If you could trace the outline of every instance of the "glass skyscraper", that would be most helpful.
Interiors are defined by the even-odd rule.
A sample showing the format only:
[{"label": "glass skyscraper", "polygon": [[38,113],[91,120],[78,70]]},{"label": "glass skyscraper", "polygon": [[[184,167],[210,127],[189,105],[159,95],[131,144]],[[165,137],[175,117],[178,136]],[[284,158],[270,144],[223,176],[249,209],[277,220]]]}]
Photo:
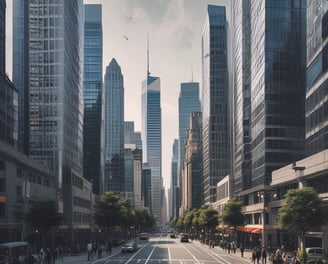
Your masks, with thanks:
[{"label": "glass skyscraper", "polygon": [[233,120],[234,130],[233,150],[234,156],[234,166],[232,166],[234,178],[233,184],[235,193],[251,187],[251,139],[250,130],[251,118],[250,83],[250,61],[250,21],[249,17],[250,13],[249,4],[250,0],[235,0],[233,3],[233,17],[234,35],[233,58],[234,72],[233,76],[234,90],[234,116]]},{"label": "glass skyscraper", "polygon": [[106,69],[105,80],[105,191],[124,192],[124,82],[120,67],[116,60],[113,58]]},{"label": "glass skyscraper", "polygon": [[251,77],[250,81],[251,117],[251,147],[252,166],[251,187],[269,185],[271,181],[271,172],[291,162],[302,159],[304,155],[304,99],[305,77],[305,63],[306,45],[305,41],[306,23],[306,0],[291,1],[259,0],[250,2],[250,38]]},{"label": "glass skyscraper", "polygon": [[151,172],[151,211],[153,215],[158,223],[161,221],[161,201],[162,203],[161,195],[162,185],[161,162],[161,103],[160,82],[160,78],[151,76],[148,74],[146,80],[142,84],[142,133],[143,155],[143,162],[147,162]]},{"label": "glass skyscraper", "polygon": [[227,30],[226,11],[225,7],[221,6],[208,5],[207,14],[202,39],[202,66],[203,86],[202,93],[203,135],[203,175],[204,203],[216,202],[216,183],[229,174],[230,160],[229,114],[229,81],[227,51]]},{"label": "glass skyscraper", "polygon": [[102,163],[103,160],[102,155],[103,151],[102,128],[102,64],[103,51],[102,22],[102,5],[84,5],[84,79],[83,84],[84,106],[83,139],[83,173],[85,178],[93,182],[93,192],[99,195],[103,192],[104,180],[104,167]]},{"label": "glass skyscraper", "polygon": [[83,189],[83,83],[83,34],[83,5],[81,0],[60,0],[53,2],[43,2],[31,0],[26,7],[28,15],[25,19],[25,23],[28,27],[28,55],[28,71],[26,71],[28,83],[27,88],[29,104],[29,156],[47,167],[50,172],[57,176],[59,211],[67,210],[68,222],[74,221],[71,203],[62,203],[62,189],[64,185],[68,188],[63,200],[72,198],[72,186]]},{"label": "glass skyscraper", "polygon": [[178,186],[180,185],[181,177],[181,172],[183,164],[185,149],[185,141],[187,129],[189,128],[189,119],[192,112],[199,112],[201,107],[199,97],[199,82],[190,82],[188,83],[181,83],[180,89],[179,102],[179,132],[178,167],[178,176],[179,174]]},{"label": "glass skyscraper", "polygon": [[307,72],[306,95],[306,147],[307,155],[312,155],[328,148],[328,103],[327,99],[328,93],[328,79],[327,75],[328,67],[328,47],[327,43],[328,35],[328,5],[327,1],[307,1]]},{"label": "glass skyscraper", "polygon": [[19,149],[23,151],[26,154],[28,154],[29,140],[29,118],[28,85],[28,78],[26,78],[25,71],[28,72],[28,62],[26,65],[24,60],[28,60],[28,38],[26,37],[28,33],[28,28],[25,23],[25,12],[24,14],[25,7],[23,6],[28,6],[28,2],[23,0],[13,0],[13,68],[13,82],[19,93],[18,94],[19,101],[18,108],[19,121],[18,126],[18,143]]}]

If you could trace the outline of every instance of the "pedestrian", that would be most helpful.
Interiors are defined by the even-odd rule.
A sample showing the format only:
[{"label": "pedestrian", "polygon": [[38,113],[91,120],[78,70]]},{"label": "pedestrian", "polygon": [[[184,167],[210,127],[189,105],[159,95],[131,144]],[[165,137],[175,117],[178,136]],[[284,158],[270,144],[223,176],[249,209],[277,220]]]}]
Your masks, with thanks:
[{"label": "pedestrian", "polygon": [[262,256],[262,264],[266,264],[267,262],[267,252],[265,247],[262,247],[261,258]]},{"label": "pedestrian", "polygon": [[93,260],[93,246],[91,242],[87,244],[88,259],[88,261]]},{"label": "pedestrian", "polygon": [[236,254],[236,247],[237,249],[236,242],[234,241],[230,244],[232,244],[232,249],[234,254]]},{"label": "pedestrian", "polygon": [[228,254],[230,254],[231,250],[231,246],[232,248],[231,243],[229,243],[227,244]]},{"label": "pedestrian", "polygon": [[252,252],[252,258],[251,256],[252,262],[253,263],[255,264],[256,256],[256,248],[254,248]]},{"label": "pedestrian", "polygon": [[240,247],[241,256],[243,259],[244,255],[244,246],[241,242]]},{"label": "pedestrian", "polygon": [[260,262],[261,256],[261,251],[260,247],[257,247],[256,250],[256,254],[257,264],[261,263]]},{"label": "pedestrian", "polygon": [[102,256],[102,246],[99,242],[98,249],[98,258],[99,260]]}]

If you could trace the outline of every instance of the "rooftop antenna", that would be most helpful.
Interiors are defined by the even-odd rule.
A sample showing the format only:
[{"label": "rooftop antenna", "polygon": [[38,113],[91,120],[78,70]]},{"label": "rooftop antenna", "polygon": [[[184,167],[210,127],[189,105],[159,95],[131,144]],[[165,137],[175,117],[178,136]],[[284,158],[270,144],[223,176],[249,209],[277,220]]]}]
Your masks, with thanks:
[{"label": "rooftop antenna", "polygon": [[149,67],[149,33],[147,33],[147,76],[151,75],[150,74]]},{"label": "rooftop antenna", "polygon": [[191,64],[191,76],[192,78],[191,77],[191,82],[193,82],[193,66]]}]

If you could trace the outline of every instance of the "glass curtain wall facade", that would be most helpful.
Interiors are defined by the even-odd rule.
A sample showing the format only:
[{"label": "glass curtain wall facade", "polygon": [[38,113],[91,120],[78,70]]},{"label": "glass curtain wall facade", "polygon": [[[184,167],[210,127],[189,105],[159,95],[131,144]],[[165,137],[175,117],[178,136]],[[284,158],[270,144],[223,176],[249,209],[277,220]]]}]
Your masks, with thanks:
[{"label": "glass curtain wall facade", "polygon": [[251,143],[250,130],[251,118],[250,83],[250,65],[251,61],[250,56],[250,21],[249,17],[250,13],[249,4],[250,0],[235,0],[233,3],[233,24],[234,28],[233,33],[234,42],[233,53],[234,71],[233,75],[234,91],[234,119],[234,145],[233,149],[234,157],[234,164],[233,168],[234,172],[234,191],[237,192],[244,190],[251,187]]},{"label": "glass curtain wall facade", "polygon": [[[30,136],[29,141],[30,157],[44,164],[57,178],[58,194],[61,194],[63,182],[73,185],[72,178],[79,179],[83,176],[83,89],[83,74],[82,70],[83,54],[83,5],[81,0],[60,0],[53,2],[42,2],[35,0],[29,0],[28,4],[28,26],[29,30],[28,34],[29,72],[28,78],[29,82],[29,124]],[[59,202],[59,211],[63,210]]]},{"label": "glass curtain wall facade", "polygon": [[161,105],[160,82],[160,78],[148,75],[146,80],[142,83],[142,131],[143,153],[143,162],[147,163],[151,171],[151,211],[158,224],[161,220],[161,194],[162,186],[161,163]]},{"label": "glass curtain wall facade", "polygon": [[28,7],[28,1],[20,0],[13,0],[13,82],[18,91],[18,96],[19,100],[18,109],[19,120],[18,127],[18,145],[20,150],[27,154],[28,154],[29,130],[29,123],[28,118],[29,120],[28,89],[28,82],[25,73],[29,69],[25,63],[28,59],[28,27],[25,26],[25,16],[29,15],[24,11],[29,9],[24,7]]},{"label": "glass curtain wall facade", "polygon": [[251,113],[252,177],[251,186],[269,185],[271,181],[271,171],[304,157],[304,121],[305,57],[305,38],[306,0],[293,1],[259,0],[250,2],[250,15],[251,21],[250,26],[251,48],[250,46],[251,62]]},{"label": "glass curtain wall facade", "polygon": [[207,16],[203,32],[202,41],[202,65],[203,85],[202,94],[203,132],[203,175],[204,203],[216,202],[216,186],[219,181],[229,173],[230,161],[229,122],[229,81],[227,51],[227,30],[226,11],[225,7],[221,6],[208,5]]},{"label": "glass curtain wall facade", "polygon": [[181,170],[182,170],[185,151],[185,141],[187,129],[189,128],[189,120],[191,112],[199,112],[201,107],[199,97],[199,82],[190,82],[188,83],[181,83],[180,87],[179,104],[179,136],[178,171],[179,178],[177,183],[180,187],[181,177]]},{"label": "glass curtain wall facade", "polygon": [[83,139],[83,167],[84,177],[93,183],[93,191],[98,195],[102,193],[104,184],[103,173],[104,169],[101,156],[103,148],[102,139],[102,75],[103,77],[102,68],[103,47],[102,28],[102,5],[84,5],[84,78],[83,84],[84,106]]},{"label": "glass curtain wall facade", "polygon": [[328,46],[327,42],[328,36],[328,3],[325,1],[307,1],[307,73],[306,96],[306,148],[307,155],[312,155],[328,148],[328,102],[326,98],[328,97],[328,79],[327,75],[328,67]]},{"label": "glass curtain wall facade", "polygon": [[120,67],[116,60],[113,58],[106,69],[105,82],[105,191],[124,192],[124,82]]}]

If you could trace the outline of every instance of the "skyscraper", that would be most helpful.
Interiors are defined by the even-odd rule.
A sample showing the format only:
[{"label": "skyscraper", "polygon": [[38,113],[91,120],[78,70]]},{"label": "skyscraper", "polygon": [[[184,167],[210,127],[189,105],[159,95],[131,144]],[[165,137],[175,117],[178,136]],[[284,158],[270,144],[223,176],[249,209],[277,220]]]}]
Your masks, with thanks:
[{"label": "skyscraper", "polygon": [[142,132],[143,154],[143,162],[146,162],[150,168],[151,172],[151,211],[153,215],[158,223],[161,221],[161,204],[162,200],[161,195],[162,186],[161,163],[161,103],[160,82],[160,78],[151,76],[148,70],[147,75],[147,79],[143,81],[142,86]]},{"label": "skyscraper", "polygon": [[83,84],[84,106],[83,137],[83,172],[85,178],[93,182],[93,191],[98,195],[103,192],[104,182],[104,164],[102,164],[103,158],[101,157],[103,152],[102,131],[102,75],[102,60],[103,54],[102,50],[103,46],[102,33],[102,5],[84,5],[84,79]]},{"label": "skyscraper", "polygon": [[18,143],[19,149],[23,151],[26,154],[28,154],[29,140],[29,116],[28,85],[28,60],[29,56],[28,47],[28,29],[25,17],[27,15],[24,10],[28,7],[28,1],[20,0],[13,0],[13,82],[18,91],[19,104],[18,105],[18,114],[19,118],[18,129]]},{"label": "skyscraper", "polygon": [[[266,209],[268,204],[276,195],[270,187],[272,171],[298,160],[304,158],[304,100],[305,96],[306,18],[306,0],[289,1],[259,0],[238,0],[233,2],[234,23],[233,28],[235,38],[233,42],[234,66],[234,158],[234,193],[244,204],[257,209],[245,213],[250,224],[258,224],[261,228],[262,243],[266,244],[275,234],[267,224],[273,224]],[[276,208],[271,208],[271,213],[277,214]]]},{"label": "skyscraper", "polygon": [[328,5],[326,1],[307,1],[307,73],[306,96],[306,129],[305,133],[306,139],[306,147],[307,155],[312,155],[328,148],[328,104],[327,100],[328,92],[327,88],[328,80],[327,76],[328,66],[327,54],[328,50],[327,40],[328,38]]},{"label": "skyscraper", "polygon": [[234,179],[233,184],[235,193],[251,187],[251,135],[250,131],[251,125],[251,111],[250,88],[250,77],[251,71],[250,62],[250,18],[249,0],[234,0],[232,9],[233,13],[234,38],[233,58],[234,72],[233,77],[234,89],[233,93],[234,103],[234,116],[233,120],[234,128],[234,143],[233,148],[234,160],[233,171]]},{"label": "skyscraper", "polygon": [[28,9],[28,34],[29,69],[28,73],[29,87],[29,127],[30,133],[29,144],[30,156],[46,165],[51,172],[58,176],[58,187],[61,188],[63,180],[73,174],[81,178],[83,174],[82,129],[83,120],[82,79],[83,75],[81,61],[83,61],[83,6],[80,0],[69,1],[65,0],[60,0],[55,3],[39,3],[29,2]]},{"label": "skyscraper", "polygon": [[203,176],[204,202],[208,203],[216,201],[216,183],[229,174],[230,160],[229,114],[229,81],[227,51],[227,30],[226,11],[225,7],[221,6],[208,5],[207,14],[202,39],[202,57],[203,85],[202,94],[203,134]]},{"label": "skyscraper", "polygon": [[5,41],[6,17],[6,1],[4,0],[0,0],[0,71],[1,77],[4,83],[5,67]]},{"label": "skyscraper", "polygon": [[106,68],[105,83],[105,191],[124,192],[124,117],[124,91],[123,76],[121,72],[121,69],[114,57]]},{"label": "skyscraper", "polygon": [[[27,31],[23,38],[27,43],[24,52],[25,63],[24,80],[24,92],[28,101],[29,156],[42,164],[56,177],[57,191],[58,211],[63,213],[63,221],[71,231],[67,233],[73,235],[76,225],[83,225],[90,228],[91,210],[90,201],[91,197],[90,193],[91,183],[83,178],[83,47],[83,4],[81,0],[58,0],[56,1],[24,1],[24,21]],[[85,205],[82,209],[76,201],[81,201]],[[14,28],[15,31],[21,28]]]},{"label": "skyscraper", "polygon": [[[277,1],[271,0],[259,1],[250,1],[250,32],[251,76],[250,81],[251,117],[251,129],[252,147],[251,151],[252,165],[251,187],[271,184],[271,171],[291,162],[302,159],[304,155],[304,99],[305,77],[305,56],[306,52],[305,33],[306,11],[305,0],[285,1],[282,7]],[[277,8],[281,12],[276,12]]]},{"label": "skyscraper", "polygon": [[[185,145],[186,133],[188,129],[189,125],[189,119],[192,112],[199,112],[201,107],[199,97],[199,82],[190,82],[188,83],[181,83],[180,89],[179,102],[179,139],[178,144],[179,142],[178,155],[178,172],[177,172],[179,176],[177,186],[180,186],[181,178],[181,172],[182,170],[185,151]],[[176,206],[180,207],[180,203]]]}]

